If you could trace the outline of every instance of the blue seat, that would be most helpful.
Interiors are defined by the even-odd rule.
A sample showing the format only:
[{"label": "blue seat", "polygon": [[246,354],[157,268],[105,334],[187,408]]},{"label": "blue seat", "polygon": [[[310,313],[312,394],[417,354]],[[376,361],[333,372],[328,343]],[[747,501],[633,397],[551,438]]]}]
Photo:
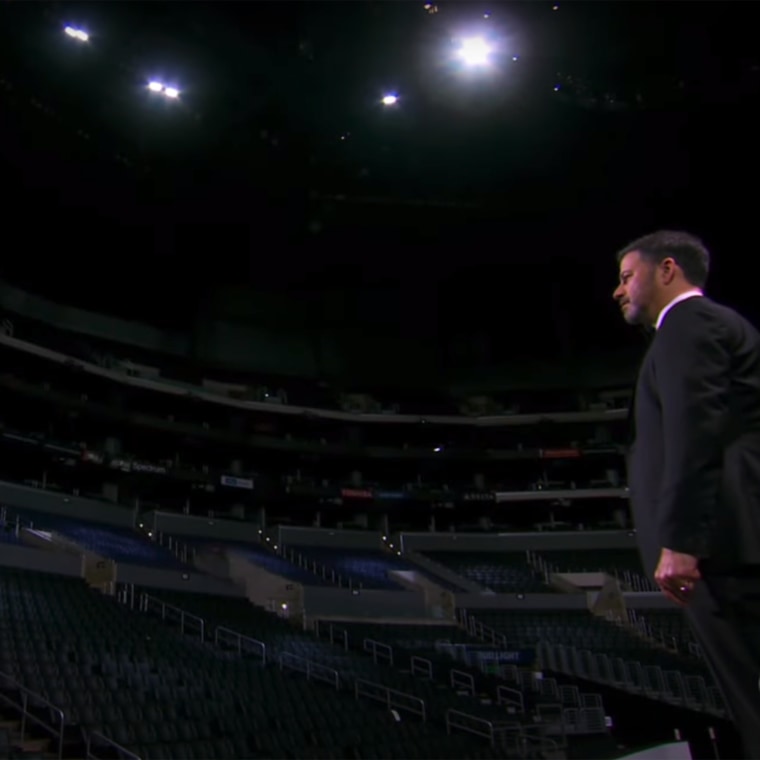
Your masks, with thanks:
[{"label": "blue seat", "polygon": [[187,570],[192,568],[176,559],[169,550],[154,543],[135,529],[115,526],[63,516],[25,510],[13,512],[13,522],[17,516],[23,526],[29,526],[57,533],[75,543],[84,549],[124,564],[135,564],[167,569]]},{"label": "blue seat", "polygon": [[284,558],[272,553],[269,549],[262,545],[244,542],[223,542],[216,540],[206,540],[194,538],[178,537],[179,541],[187,541],[189,545],[198,550],[214,547],[226,551],[232,551],[241,555],[248,561],[274,574],[304,585],[319,586],[326,586],[330,584],[317,575],[288,561]]},{"label": "blue seat", "polygon": [[8,524],[0,524],[0,543],[13,544],[20,544],[21,542],[15,531],[15,526]]},{"label": "blue seat", "polygon": [[347,579],[351,579],[356,583],[367,589],[388,590],[401,590],[405,588],[390,577],[392,571],[413,571],[428,578],[438,584],[451,590],[461,590],[456,586],[436,576],[402,557],[391,554],[380,549],[353,549],[336,547],[291,546],[293,550],[299,553],[310,562],[314,561]]}]

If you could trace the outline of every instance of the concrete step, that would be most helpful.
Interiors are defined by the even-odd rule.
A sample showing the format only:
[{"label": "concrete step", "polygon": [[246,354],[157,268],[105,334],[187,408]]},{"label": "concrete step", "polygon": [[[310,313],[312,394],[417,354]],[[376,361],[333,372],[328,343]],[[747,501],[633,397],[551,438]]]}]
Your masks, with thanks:
[{"label": "concrete step", "polygon": [[50,753],[52,746],[52,740],[49,738],[42,738],[38,739],[28,738],[23,739],[12,737],[11,741],[12,745],[17,747],[23,751],[36,754],[45,753]]},{"label": "concrete step", "polygon": [[11,746],[18,750],[36,754],[45,754],[49,753],[53,756],[57,757],[57,753],[52,752],[53,748],[53,739],[48,737],[38,738],[34,738],[27,736],[22,739],[21,734],[21,721],[12,719],[2,719],[0,722],[0,730],[8,731]]}]

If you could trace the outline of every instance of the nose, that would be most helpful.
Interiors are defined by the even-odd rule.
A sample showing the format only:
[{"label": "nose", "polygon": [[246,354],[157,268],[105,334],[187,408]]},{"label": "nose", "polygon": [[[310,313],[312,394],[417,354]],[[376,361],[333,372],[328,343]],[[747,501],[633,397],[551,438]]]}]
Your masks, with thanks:
[{"label": "nose", "polygon": [[618,285],[614,291],[612,296],[614,300],[619,301],[624,297],[624,290],[623,285]]}]

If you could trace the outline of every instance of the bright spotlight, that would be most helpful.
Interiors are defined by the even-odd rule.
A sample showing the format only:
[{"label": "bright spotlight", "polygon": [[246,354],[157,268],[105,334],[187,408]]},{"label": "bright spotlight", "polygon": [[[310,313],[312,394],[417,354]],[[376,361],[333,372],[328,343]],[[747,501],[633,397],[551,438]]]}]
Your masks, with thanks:
[{"label": "bright spotlight", "polygon": [[89,37],[88,33],[83,30],[71,26],[67,26],[63,29],[66,35],[81,42],[85,42],[89,41]]},{"label": "bright spotlight", "polygon": [[156,93],[162,93],[166,98],[175,99],[179,97],[180,91],[174,87],[166,86],[160,81],[153,80],[149,82],[147,86],[150,91]]},{"label": "bright spotlight", "polygon": [[383,97],[382,100],[383,105],[388,106],[395,105],[398,100],[398,96],[394,94],[388,94]]},{"label": "bright spotlight", "polygon": [[481,66],[487,64],[491,49],[481,37],[463,40],[459,55],[466,64],[472,66]]}]

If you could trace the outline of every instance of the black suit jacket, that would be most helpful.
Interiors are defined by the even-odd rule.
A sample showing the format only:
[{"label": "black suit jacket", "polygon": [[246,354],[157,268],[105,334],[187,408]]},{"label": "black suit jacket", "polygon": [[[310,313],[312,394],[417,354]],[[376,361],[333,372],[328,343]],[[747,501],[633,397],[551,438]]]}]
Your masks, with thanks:
[{"label": "black suit jacket", "polygon": [[628,458],[629,490],[639,544],[647,573],[653,574],[662,547],[697,556],[724,573],[740,566],[760,565],[760,335],[749,322],[733,310],[704,297],[692,297],[670,308],[650,345],[639,372],[633,408],[634,435]]}]

